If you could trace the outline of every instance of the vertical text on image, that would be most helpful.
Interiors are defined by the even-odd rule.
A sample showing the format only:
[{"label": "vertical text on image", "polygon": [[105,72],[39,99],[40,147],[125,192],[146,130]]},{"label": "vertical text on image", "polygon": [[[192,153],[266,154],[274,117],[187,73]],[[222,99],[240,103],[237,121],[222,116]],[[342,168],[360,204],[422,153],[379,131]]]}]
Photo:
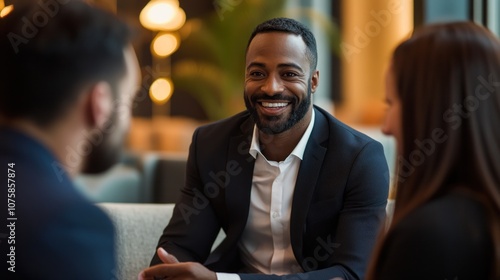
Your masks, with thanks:
[{"label": "vertical text on image", "polygon": [[7,243],[10,245],[8,250],[7,259],[8,267],[8,271],[15,272],[15,263],[16,257],[15,253],[16,249],[15,247],[16,241],[16,231],[15,233],[17,217],[15,213],[16,203],[15,205],[16,189],[16,178],[15,163],[7,163],[7,209],[8,215],[6,223],[9,231]]}]

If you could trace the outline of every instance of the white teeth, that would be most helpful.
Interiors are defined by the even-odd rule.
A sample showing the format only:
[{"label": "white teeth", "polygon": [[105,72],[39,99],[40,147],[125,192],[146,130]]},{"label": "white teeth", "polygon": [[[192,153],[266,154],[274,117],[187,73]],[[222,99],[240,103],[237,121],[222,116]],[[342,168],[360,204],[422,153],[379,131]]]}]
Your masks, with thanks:
[{"label": "white teeth", "polygon": [[266,102],[262,102],[262,106],[265,107],[277,108],[278,107],[285,107],[289,104],[287,103],[274,103]]}]

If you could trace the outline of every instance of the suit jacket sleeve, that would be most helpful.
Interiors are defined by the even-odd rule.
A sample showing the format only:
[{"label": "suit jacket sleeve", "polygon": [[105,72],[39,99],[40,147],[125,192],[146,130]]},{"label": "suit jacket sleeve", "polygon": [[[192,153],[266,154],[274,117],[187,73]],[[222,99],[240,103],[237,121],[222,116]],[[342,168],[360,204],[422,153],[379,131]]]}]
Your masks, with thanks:
[{"label": "suit jacket sleeve", "polygon": [[[39,252],[43,254],[51,251],[57,265],[57,269],[52,268],[53,263],[40,271],[49,270],[54,270],[54,277],[49,279],[63,279],[70,275],[74,279],[98,279],[106,280],[118,277],[116,269],[114,229],[110,220],[102,211],[94,206],[88,205],[82,205],[77,209],[73,209],[61,214],[60,220],[57,220],[57,224],[63,224],[68,227],[61,230],[56,225],[47,231],[47,238],[53,240],[57,245],[51,244],[47,252]],[[72,255],[68,255],[68,251],[75,252]],[[55,260],[59,258],[59,262]]]},{"label": "suit jacket sleeve", "polygon": [[347,279],[364,279],[365,271],[380,229],[383,228],[386,213],[385,211],[388,195],[389,177],[389,173],[382,146],[378,142],[372,141],[365,146],[353,164],[351,173],[349,174],[347,186],[344,198],[344,204],[340,214],[337,230],[337,242],[339,247],[334,254],[334,264],[333,268],[339,271],[333,276]]},{"label": "suit jacket sleeve", "polygon": [[[54,214],[51,220],[33,236],[29,242],[31,249],[20,242],[18,246],[21,254],[17,274],[22,275],[19,279],[87,279],[106,280],[118,277],[115,265],[114,229],[111,222],[107,216],[94,206],[82,205],[76,205]],[[27,236],[28,232],[22,235]]]}]

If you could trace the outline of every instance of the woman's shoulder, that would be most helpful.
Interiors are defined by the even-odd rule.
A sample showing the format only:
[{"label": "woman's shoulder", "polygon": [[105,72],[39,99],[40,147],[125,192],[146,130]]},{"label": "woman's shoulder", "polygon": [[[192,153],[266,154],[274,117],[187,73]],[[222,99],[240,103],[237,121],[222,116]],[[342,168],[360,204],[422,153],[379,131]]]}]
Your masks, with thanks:
[{"label": "woman's shoulder", "polygon": [[428,277],[427,279],[445,279],[429,277],[433,275],[446,275],[452,279],[456,276],[460,279],[481,279],[479,278],[469,278],[478,273],[486,273],[491,262],[491,251],[492,245],[486,210],[479,201],[467,195],[459,193],[449,193],[433,200],[419,207],[398,223],[391,231],[387,237],[386,257],[390,259],[392,273],[399,267],[402,273],[410,271],[416,275]]},{"label": "woman's shoulder", "polygon": [[403,229],[406,228],[423,227],[433,234],[438,233],[435,231],[442,231],[447,232],[451,231],[456,235],[460,232],[468,232],[469,227],[479,230],[483,229],[487,231],[487,216],[486,209],[478,199],[464,193],[457,192],[453,192],[441,196],[426,203],[417,208],[411,213],[400,223],[399,228]]}]

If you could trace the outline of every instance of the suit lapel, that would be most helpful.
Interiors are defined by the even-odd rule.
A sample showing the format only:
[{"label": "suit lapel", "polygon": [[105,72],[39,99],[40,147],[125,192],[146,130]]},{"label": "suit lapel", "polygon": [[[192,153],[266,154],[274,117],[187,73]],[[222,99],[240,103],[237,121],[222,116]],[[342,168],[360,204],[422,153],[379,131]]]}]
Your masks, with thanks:
[{"label": "suit lapel", "polygon": [[324,115],[319,111],[315,109],[315,120],[314,127],[306,147],[297,178],[293,197],[291,214],[290,229],[292,248],[297,260],[301,263],[303,242],[302,237],[305,231],[306,217],[317,182],[325,154],[327,149],[321,144],[328,139],[329,133],[328,123]]},{"label": "suit lapel", "polygon": [[249,154],[249,150],[251,142],[251,138],[253,130],[253,123],[250,119],[241,125],[242,134],[234,137],[230,140],[227,162],[232,162],[239,165],[238,166],[239,173],[231,178],[226,191],[226,201],[227,209],[232,209],[228,213],[229,223],[238,225],[230,227],[239,234],[242,232],[248,217],[250,202],[250,197],[255,159]]},{"label": "suit lapel", "polygon": [[229,182],[225,191],[225,200],[229,227],[226,233],[226,238],[221,244],[210,256],[205,264],[210,265],[220,261],[226,263],[233,261],[226,258],[235,258],[234,251],[237,247],[237,243],[246,225],[249,211],[251,190],[254,165],[255,160],[249,153],[254,122],[249,117],[241,126],[241,134],[235,136],[230,139],[226,164],[238,165],[235,174],[229,177]]}]

